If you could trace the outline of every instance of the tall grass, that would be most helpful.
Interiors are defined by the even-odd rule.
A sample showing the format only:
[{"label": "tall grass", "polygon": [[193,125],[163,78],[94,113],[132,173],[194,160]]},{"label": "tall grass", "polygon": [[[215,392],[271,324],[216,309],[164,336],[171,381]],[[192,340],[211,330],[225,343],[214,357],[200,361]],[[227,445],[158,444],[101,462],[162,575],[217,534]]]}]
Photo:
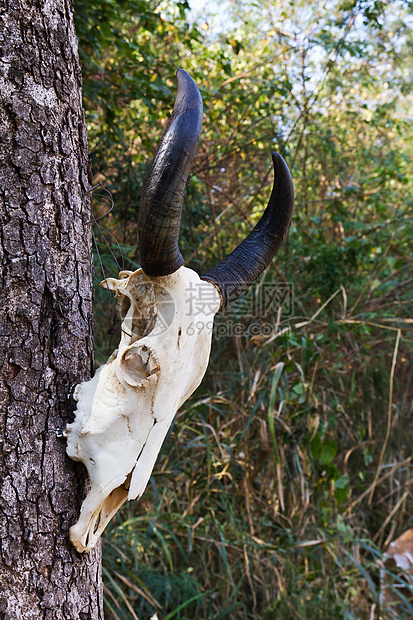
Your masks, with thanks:
[{"label": "tall grass", "polygon": [[[200,388],[182,408],[162,450],[146,492],[140,501],[128,503],[112,521],[104,538],[104,557],[106,614],[109,620],[150,619],[156,612],[158,619],[220,619],[413,618],[413,606],[407,599],[394,608],[380,604],[380,582],[381,552],[392,538],[413,525],[411,487],[413,477],[412,452],[412,284],[409,274],[413,261],[408,251],[394,262],[381,258],[356,268],[355,278],[347,275],[336,289],[320,293],[319,272],[308,267],[299,245],[292,242],[282,251],[279,264],[283,264],[283,281],[291,282],[295,292],[294,312],[284,318],[281,310],[272,309],[267,316],[246,316],[241,303],[218,320],[219,325],[244,324],[245,336],[227,335],[215,339],[208,372]],[[261,282],[280,282],[280,272],[270,266]],[[102,359],[112,345],[97,343]],[[254,337],[247,333],[251,323],[258,325]]]}]

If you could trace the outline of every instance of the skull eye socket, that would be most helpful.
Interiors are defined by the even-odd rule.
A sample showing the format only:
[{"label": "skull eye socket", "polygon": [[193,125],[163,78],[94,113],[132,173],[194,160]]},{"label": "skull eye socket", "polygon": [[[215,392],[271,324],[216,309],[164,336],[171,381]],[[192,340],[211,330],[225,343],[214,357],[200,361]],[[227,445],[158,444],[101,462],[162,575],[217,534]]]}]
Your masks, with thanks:
[{"label": "skull eye socket", "polygon": [[124,355],[121,362],[122,368],[123,373],[127,382],[131,384],[135,384],[139,383],[147,378],[150,374],[143,362],[141,355],[135,350],[129,350]]},{"label": "skull eye socket", "polygon": [[124,380],[131,386],[136,386],[141,384],[151,375],[156,374],[159,370],[159,366],[151,351],[146,346],[142,347],[133,347],[133,346],[125,351],[120,361],[120,367]]}]

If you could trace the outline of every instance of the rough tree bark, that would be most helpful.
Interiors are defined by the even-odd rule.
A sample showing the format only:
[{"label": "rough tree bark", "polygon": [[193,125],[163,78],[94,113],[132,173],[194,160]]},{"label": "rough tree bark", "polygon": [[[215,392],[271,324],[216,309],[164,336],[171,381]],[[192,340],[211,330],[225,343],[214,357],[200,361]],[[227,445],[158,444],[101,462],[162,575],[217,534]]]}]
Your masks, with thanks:
[{"label": "rough tree bark", "polygon": [[87,168],[87,139],[81,96],[81,79],[71,0],[0,0],[0,250],[1,263],[0,354],[0,620],[65,619],[103,619],[99,549],[85,556],[78,555],[68,540],[68,528],[76,521],[83,495],[84,473],[65,454],[65,441],[56,437],[56,431],[74,418],[68,395],[73,385],[90,377],[92,362],[92,316],[90,220],[89,207],[83,196],[88,187]]}]

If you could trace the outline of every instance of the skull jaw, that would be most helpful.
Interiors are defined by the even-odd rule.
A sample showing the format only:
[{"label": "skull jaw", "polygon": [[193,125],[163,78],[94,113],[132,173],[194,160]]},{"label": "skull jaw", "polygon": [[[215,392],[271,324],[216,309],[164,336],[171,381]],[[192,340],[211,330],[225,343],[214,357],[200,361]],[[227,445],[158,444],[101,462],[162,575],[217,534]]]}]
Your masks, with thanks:
[{"label": "skull jaw", "polygon": [[[119,475],[113,479],[110,486],[114,489],[108,493],[108,485],[103,489],[95,483],[87,495],[82,505],[78,521],[69,530],[71,542],[79,553],[88,552],[93,549],[111,519],[121,506],[128,500],[140,498],[146,487],[159,452],[178,407],[175,406],[169,416],[162,422],[155,424],[152,428],[135,464],[123,483],[119,484],[122,479]],[[117,487],[113,488],[118,483]]]},{"label": "skull jaw", "polygon": [[78,521],[69,529],[70,539],[73,545],[79,553],[88,552],[94,548],[100,537],[110,520],[127,499],[131,475],[130,473],[123,484],[115,489],[102,501],[103,490],[97,494],[92,489],[88,494],[83,503]]}]

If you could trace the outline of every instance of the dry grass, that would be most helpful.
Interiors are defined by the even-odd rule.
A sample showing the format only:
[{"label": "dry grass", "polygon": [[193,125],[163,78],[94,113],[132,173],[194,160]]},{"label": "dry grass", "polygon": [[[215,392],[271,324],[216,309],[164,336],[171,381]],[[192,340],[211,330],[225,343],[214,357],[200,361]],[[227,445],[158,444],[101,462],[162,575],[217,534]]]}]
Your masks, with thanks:
[{"label": "dry grass", "polygon": [[141,502],[129,504],[113,522],[105,538],[106,612],[109,620],[149,619],[156,611],[160,619],[287,618],[411,618],[413,611],[410,601],[401,602],[396,613],[379,606],[381,550],[394,537],[412,525],[412,367],[411,300],[409,284],[398,288],[399,318],[370,310],[381,302],[370,297],[368,285],[352,308],[352,295],[342,286],[315,309],[312,297],[300,300],[300,313],[283,322],[279,315],[270,317],[274,327],[272,335],[260,338],[234,337],[216,340],[208,374],[195,396],[182,409],[158,460],[151,482]]}]

